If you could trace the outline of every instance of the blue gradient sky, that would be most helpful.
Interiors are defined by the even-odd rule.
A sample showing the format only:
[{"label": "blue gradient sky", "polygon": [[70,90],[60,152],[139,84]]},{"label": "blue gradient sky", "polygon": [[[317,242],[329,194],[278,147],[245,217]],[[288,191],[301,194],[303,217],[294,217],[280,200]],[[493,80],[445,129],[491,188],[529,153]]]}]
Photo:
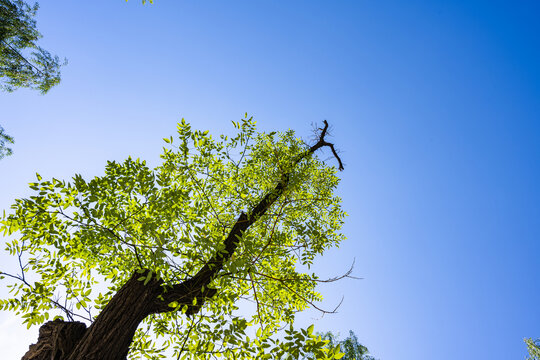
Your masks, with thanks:
[{"label": "blue gradient sky", "polygon": [[[44,47],[69,59],[61,84],[44,97],[28,90],[0,94],[0,125],[16,138],[15,155],[0,161],[0,209],[7,209],[15,198],[29,195],[26,183],[33,181],[35,171],[46,177],[68,178],[78,172],[87,177],[101,174],[106,160],[121,160],[130,155],[158,165],[163,137],[175,134],[175,123],[183,117],[196,127],[216,133],[232,131],[229,120],[238,120],[246,111],[254,116],[262,131],[293,129],[309,140],[313,122],[329,121],[346,166],[339,191],[349,216],[344,231],[349,240],[320,260],[316,270],[328,277],[342,273],[356,259],[355,275],[364,280],[348,280],[321,288],[325,298],[324,307],[331,308],[344,296],[340,312],[315,322],[318,329],[346,333],[351,328],[378,359],[387,360],[522,359],[525,355],[524,337],[540,337],[540,23],[539,1],[221,1],[160,1],[143,7],[139,1],[106,0],[92,1],[42,0],[38,18]],[[0,348],[9,350],[6,359],[20,358],[38,332],[19,329],[13,316],[0,312]],[[308,324],[321,317],[316,312],[301,315],[299,324]],[[0,264],[11,261],[1,254]]]}]

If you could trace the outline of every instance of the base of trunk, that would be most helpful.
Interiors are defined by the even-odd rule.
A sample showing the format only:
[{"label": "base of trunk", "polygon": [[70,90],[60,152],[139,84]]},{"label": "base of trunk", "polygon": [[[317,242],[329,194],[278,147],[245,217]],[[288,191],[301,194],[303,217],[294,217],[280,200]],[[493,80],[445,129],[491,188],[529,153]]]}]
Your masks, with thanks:
[{"label": "base of trunk", "polygon": [[28,351],[22,358],[22,360],[57,360],[66,359],[71,353],[77,344],[84,335],[87,329],[85,324],[80,322],[66,322],[59,320],[50,321],[42,325],[39,330],[38,342],[30,346]]}]

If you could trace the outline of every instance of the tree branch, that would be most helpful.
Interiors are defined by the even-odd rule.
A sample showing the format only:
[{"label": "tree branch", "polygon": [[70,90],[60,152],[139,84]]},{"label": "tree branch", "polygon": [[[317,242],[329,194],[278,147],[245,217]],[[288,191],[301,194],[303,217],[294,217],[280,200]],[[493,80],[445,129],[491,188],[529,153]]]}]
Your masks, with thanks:
[{"label": "tree branch", "polygon": [[[223,268],[225,262],[229,260],[234,253],[243,234],[253,224],[266,213],[266,212],[285,191],[290,181],[290,173],[285,173],[281,178],[273,190],[269,192],[247,214],[242,212],[236,221],[224,242],[224,249],[218,252],[191,278],[167,288],[164,288],[164,292],[158,296],[152,309],[154,313],[168,312],[173,309],[168,305],[173,302],[178,302],[181,306],[185,305],[189,306],[185,314],[192,315],[198,312],[206,300],[212,298],[218,290],[209,288],[208,287],[215,277]],[[325,125],[320,134],[319,139],[316,144],[312,146],[305,152],[301,154],[293,161],[293,165],[295,165],[305,158],[309,156],[322,147],[330,147],[339,164],[339,169],[343,171],[343,165],[341,160],[337,154],[332,143],[327,142],[325,138],[328,128],[328,122],[324,120]],[[193,299],[196,299],[196,305],[193,305]]]}]

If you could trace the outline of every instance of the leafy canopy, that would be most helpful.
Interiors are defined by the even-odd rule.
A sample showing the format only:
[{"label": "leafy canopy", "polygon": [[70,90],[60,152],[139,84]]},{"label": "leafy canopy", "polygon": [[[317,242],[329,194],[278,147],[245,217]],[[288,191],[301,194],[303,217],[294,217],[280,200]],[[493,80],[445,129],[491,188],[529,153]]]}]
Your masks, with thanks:
[{"label": "leafy canopy", "polygon": [[4,158],[6,156],[12,155],[12,149],[6,144],[12,144],[15,142],[14,141],[13,137],[5,133],[5,132],[2,126],[0,126],[0,159]]},{"label": "leafy canopy", "polygon": [[375,360],[375,358],[370,355],[368,349],[364,345],[360,344],[357,337],[353,331],[349,331],[349,336],[342,340],[339,340],[338,336],[331,332],[320,334],[323,339],[328,341],[330,345],[334,347],[339,345],[339,350],[343,352],[342,360]]},{"label": "leafy canopy", "polygon": [[540,360],[540,338],[536,339],[528,338],[524,339],[527,347],[528,355],[527,360]]},{"label": "leafy canopy", "polygon": [[247,117],[234,125],[238,133],[231,137],[223,135],[216,139],[206,131],[193,130],[185,120],[178,124],[178,136],[165,139],[161,165],[152,170],[142,161],[129,158],[122,163],[108,162],[104,174],[88,181],[76,174],[70,183],[56,179],[46,180],[37,175],[37,181],[29,185],[35,192],[29,198],[16,200],[11,213],[2,218],[0,231],[11,237],[5,249],[20,259],[21,268],[12,273],[0,273],[9,286],[11,297],[0,301],[0,308],[21,314],[28,327],[41,324],[54,315],[91,321],[135,271],[149,276],[139,280],[147,282],[152,275],[161,278],[165,287],[189,279],[217,252],[223,251],[223,241],[240,213],[251,208],[274,187],[284,174],[289,174],[290,183],[284,194],[243,235],[234,254],[210,285],[218,291],[195,316],[185,317],[186,307],[170,303],[171,311],[147,317],[139,328],[130,352],[131,359],[141,355],[158,358],[168,351],[181,358],[206,358],[223,355],[238,358],[282,358],[287,353],[295,358],[308,354],[322,358],[340,357],[337,347],[323,347],[329,342],[313,334],[313,326],[306,330],[296,331],[290,326],[282,338],[275,333],[285,324],[292,324],[296,313],[322,299],[316,289],[318,276],[307,272],[317,255],[338,244],[345,237],[339,232],[345,215],[340,206],[341,199],[332,193],[338,184],[335,168],[327,165],[314,156],[304,156],[300,162],[295,162],[308,148],[291,130],[281,133],[257,133],[254,120]]},{"label": "leafy canopy", "polygon": [[36,22],[34,18],[38,9],[38,4],[30,5],[21,0],[0,0],[0,88],[10,92],[20,87],[26,87],[39,90],[43,95],[52,87],[60,82],[60,70],[61,64],[58,56],[52,56],[48,51],[37,45],[37,41],[43,36],[36,28]]}]

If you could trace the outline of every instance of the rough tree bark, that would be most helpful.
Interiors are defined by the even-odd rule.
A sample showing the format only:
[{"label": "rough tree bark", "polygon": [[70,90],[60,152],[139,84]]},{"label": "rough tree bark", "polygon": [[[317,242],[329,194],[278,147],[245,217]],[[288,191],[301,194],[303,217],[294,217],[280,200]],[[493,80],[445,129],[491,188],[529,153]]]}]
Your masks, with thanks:
[{"label": "rough tree bark", "polygon": [[28,352],[23,356],[22,360],[38,360],[43,359],[52,360],[50,359],[58,360],[64,358],[71,353],[86,331],[86,324],[79,322],[66,322],[59,320],[55,320],[42,325],[39,332],[38,342],[30,347]]},{"label": "rough tree bark", "polygon": [[[218,290],[207,287],[222,269],[224,264],[234,253],[242,234],[265,213],[270,206],[282,195],[289,183],[289,174],[284,174],[273,189],[254,207],[246,213],[241,213],[224,242],[225,251],[216,254],[191,278],[165,290],[161,281],[153,277],[146,285],[137,279],[147,274],[134,273],[131,277],[112,298],[88,329],[81,322],[50,321],[41,326],[37,344],[33,344],[21,360],[125,360],[135,332],[142,319],[152,314],[173,311],[168,305],[174,301],[189,306],[185,314],[190,315],[197,313],[206,300],[212,298]],[[317,143],[293,161],[293,166],[322,147],[330,147],[339,164],[339,169],[343,170],[343,165],[332,144],[325,141],[328,125],[325,120]],[[196,305],[192,305],[196,297]]]}]

